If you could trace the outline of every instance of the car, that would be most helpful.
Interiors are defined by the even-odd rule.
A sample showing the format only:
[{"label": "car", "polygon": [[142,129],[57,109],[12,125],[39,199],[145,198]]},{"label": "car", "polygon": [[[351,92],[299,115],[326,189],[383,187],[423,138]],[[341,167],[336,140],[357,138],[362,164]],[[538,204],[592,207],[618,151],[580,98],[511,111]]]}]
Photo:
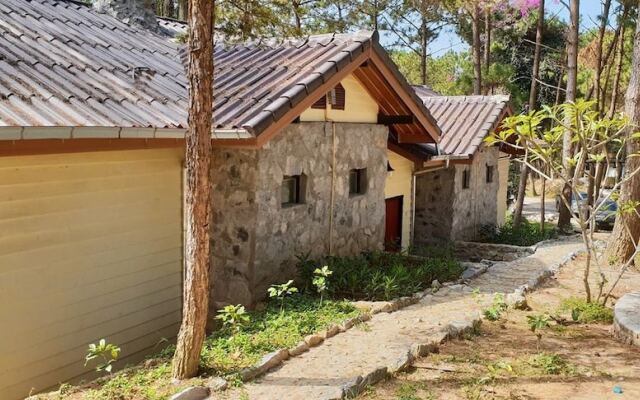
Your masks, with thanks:
[{"label": "car", "polygon": [[[611,230],[614,224],[617,212],[617,203],[610,198],[601,198],[596,203],[597,210],[595,215],[596,227],[605,230]],[[586,192],[579,192],[572,197],[571,208],[572,214],[577,217],[579,208],[586,205],[588,196]],[[556,210],[559,210],[562,203],[560,195],[556,195]]]}]

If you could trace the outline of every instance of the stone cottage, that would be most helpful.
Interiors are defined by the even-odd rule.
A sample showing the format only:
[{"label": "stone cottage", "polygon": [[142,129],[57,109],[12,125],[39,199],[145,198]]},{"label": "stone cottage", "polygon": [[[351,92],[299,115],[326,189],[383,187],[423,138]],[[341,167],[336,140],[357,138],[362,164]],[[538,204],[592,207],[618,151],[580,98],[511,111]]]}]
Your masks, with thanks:
[{"label": "stone cottage", "polygon": [[412,145],[417,152],[421,152],[429,161],[424,164],[427,168],[416,175],[415,201],[415,224],[414,233],[416,242],[475,240],[484,226],[498,226],[503,224],[507,207],[508,172],[510,155],[501,151],[501,147],[485,145],[483,141],[485,137],[499,127],[502,119],[511,113],[508,96],[440,96],[425,87],[414,87],[442,130],[441,141],[439,147],[427,144]]},{"label": "stone cottage", "polygon": [[[101,1],[99,11],[79,2],[63,0],[1,0],[0,11],[0,57],[0,322],[0,397],[11,400],[69,381],[93,376],[82,362],[88,344],[103,338],[122,347],[122,365],[135,362],[156,349],[161,339],[175,337],[181,321],[183,220],[182,215],[184,140],[187,117],[188,90],[180,45],[167,34],[181,28],[160,23],[146,15],[137,18],[129,0],[122,7],[108,8],[119,1]],[[259,42],[216,47],[213,147],[212,304],[244,302],[250,305],[262,296],[267,285],[291,278],[296,254],[354,254],[364,250],[382,249],[386,235],[399,245],[408,241],[403,229],[412,225],[405,210],[411,209],[412,157],[398,147],[413,143],[437,143],[440,133],[432,116],[381,48],[374,33],[322,35],[300,40]],[[395,218],[387,235],[387,200]]]}]

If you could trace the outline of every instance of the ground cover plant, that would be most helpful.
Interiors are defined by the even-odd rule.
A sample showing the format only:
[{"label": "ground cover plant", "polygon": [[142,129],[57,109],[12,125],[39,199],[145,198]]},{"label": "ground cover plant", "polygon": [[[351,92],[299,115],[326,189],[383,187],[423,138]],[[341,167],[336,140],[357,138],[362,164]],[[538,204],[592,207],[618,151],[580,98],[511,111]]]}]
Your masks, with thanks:
[{"label": "ground cover plant", "polygon": [[544,230],[541,230],[540,222],[531,222],[523,218],[519,226],[515,226],[510,215],[503,225],[498,227],[490,226],[482,229],[481,234],[480,241],[489,243],[506,244],[520,246],[531,246],[542,241],[555,238],[559,235],[555,226],[545,222]]},{"label": "ground cover plant", "polygon": [[357,316],[360,312],[347,301],[338,301],[326,299],[320,304],[316,295],[293,293],[283,298],[274,296],[262,311],[246,311],[240,306],[229,306],[219,310],[217,319],[223,325],[205,340],[200,363],[201,376],[190,381],[185,381],[178,385],[171,384],[171,360],[176,347],[171,345],[139,366],[128,368],[96,381],[89,387],[82,390],[66,386],[58,394],[46,398],[63,399],[120,400],[124,399],[155,400],[166,399],[184,387],[201,384],[209,376],[221,376],[233,383],[240,384],[239,373],[243,368],[251,367],[265,355],[278,349],[294,347],[308,335],[325,329],[332,325]]},{"label": "ground cover plant", "polygon": [[[321,260],[312,260],[307,256],[299,257],[298,266],[299,278],[301,282],[312,282],[317,265],[326,265],[333,273],[325,277],[327,284],[326,292],[330,298],[339,299],[346,298],[352,300],[390,300],[398,297],[410,295],[416,292],[430,287],[434,279],[442,282],[456,280],[463,271],[463,267],[452,257],[451,252],[442,250],[425,257],[419,257],[406,254],[377,252],[367,253],[352,257],[326,257]],[[313,292],[314,288],[309,285],[303,286],[305,292]]]}]

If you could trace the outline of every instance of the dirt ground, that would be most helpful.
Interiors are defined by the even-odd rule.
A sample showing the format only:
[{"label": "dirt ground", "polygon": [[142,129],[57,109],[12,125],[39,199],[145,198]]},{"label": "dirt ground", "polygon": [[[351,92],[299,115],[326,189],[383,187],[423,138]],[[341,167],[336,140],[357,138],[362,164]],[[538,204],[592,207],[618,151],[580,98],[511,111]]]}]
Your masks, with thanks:
[{"label": "dirt ground", "polygon": [[[611,337],[611,325],[593,324],[572,324],[564,327],[551,321],[551,327],[544,330],[539,350],[536,335],[529,330],[526,315],[546,313],[557,315],[560,302],[567,297],[584,295],[581,278],[583,258],[579,257],[561,271],[558,277],[527,297],[531,311],[508,310],[498,322],[485,321],[477,334],[442,345],[439,353],[417,360],[413,369],[367,390],[359,400],[477,399],[640,399],[640,348],[620,344]],[[629,291],[640,290],[640,273],[634,271],[626,275],[615,292],[618,296]],[[614,271],[604,271],[611,279]]]}]

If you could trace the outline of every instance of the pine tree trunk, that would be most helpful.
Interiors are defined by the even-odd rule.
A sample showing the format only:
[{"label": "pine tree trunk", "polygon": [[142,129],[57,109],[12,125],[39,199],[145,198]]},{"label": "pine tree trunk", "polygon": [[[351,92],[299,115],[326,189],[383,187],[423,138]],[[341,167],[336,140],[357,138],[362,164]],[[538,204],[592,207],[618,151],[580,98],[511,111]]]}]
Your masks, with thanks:
[{"label": "pine tree trunk", "polygon": [[[608,242],[607,259],[612,260],[618,264],[623,264],[633,255],[634,249],[633,241],[637,242],[640,235],[640,220],[633,214],[625,214],[617,216],[613,231]],[[636,67],[631,69],[631,75],[625,99],[625,114],[630,120],[630,125],[637,127],[640,123],[640,69]],[[640,174],[636,174],[622,184],[620,192],[620,202],[624,203],[630,200],[640,200]],[[625,176],[640,167],[640,157],[629,157],[629,155],[639,153],[640,147],[638,140],[628,140],[626,147],[626,153]],[[634,39],[634,48],[632,66],[640,66],[640,22],[636,27]],[[634,238],[629,237],[624,226],[626,225]],[[635,132],[631,128],[629,132]]]},{"label": "pine tree trunk", "polygon": [[201,351],[206,332],[209,292],[209,255],[210,197],[211,133],[212,121],[213,79],[213,12],[214,2],[207,0],[190,0],[188,21],[189,25],[189,63],[188,67],[189,97],[188,131],[186,135],[186,157],[185,214],[186,224],[184,257],[185,261],[182,322],[178,336],[172,374],[174,378],[183,379],[197,375]]},{"label": "pine tree trunk", "polygon": [[603,7],[603,12],[601,16],[601,24],[599,30],[598,40],[596,48],[596,66],[594,87],[595,89],[595,95],[597,104],[597,108],[599,112],[603,109],[603,105],[601,103],[601,76],[603,67],[602,58],[603,43],[609,18],[608,19],[611,4],[611,0],[605,0]]},{"label": "pine tree trunk", "polygon": [[[485,4],[485,32],[484,55],[485,80],[486,82],[491,62],[491,8]],[[485,82],[484,89],[484,94],[487,95],[490,93],[490,89],[489,84]]]},{"label": "pine tree trunk", "polygon": [[612,118],[616,110],[620,88],[620,82],[624,60],[624,46],[625,24],[628,13],[628,8],[627,3],[623,3],[623,10],[620,23],[620,32],[616,58],[617,58],[616,73],[613,83],[610,107],[607,116]]},{"label": "pine tree trunk", "polygon": [[537,88],[538,84],[540,59],[542,39],[543,38],[544,18],[544,0],[540,0],[538,11],[538,19],[536,33],[536,43],[534,53],[534,59],[529,100],[529,108],[531,111],[537,109]]},{"label": "pine tree trunk", "polygon": [[421,50],[420,57],[421,77],[421,81],[422,85],[427,85],[427,58],[428,44],[427,21],[425,16],[423,16],[421,26]]},{"label": "pine tree trunk", "polygon": [[522,221],[522,213],[524,201],[524,197],[526,196],[526,187],[527,181],[529,174],[529,168],[524,162],[521,167],[520,179],[519,181],[518,190],[515,207],[514,206],[513,221],[514,227],[518,227]]},{"label": "pine tree trunk", "polygon": [[[577,82],[577,63],[579,31],[579,0],[570,0],[570,18],[569,31],[567,37],[567,75],[566,102],[575,102],[576,98]],[[573,171],[569,161],[573,155],[572,143],[571,142],[572,136],[570,130],[566,130],[563,137],[563,171],[564,177],[568,180],[572,178]],[[564,202],[561,202],[559,211],[558,226],[562,229],[566,229],[570,227],[571,221],[571,210],[566,206]],[[572,196],[570,185],[565,184],[561,194],[567,201],[570,205]]]},{"label": "pine tree trunk", "polygon": [[472,21],[472,52],[474,71],[474,78],[473,85],[474,95],[482,95],[482,72],[481,51],[480,28],[479,26],[480,10],[478,3],[474,1],[471,19]]}]

